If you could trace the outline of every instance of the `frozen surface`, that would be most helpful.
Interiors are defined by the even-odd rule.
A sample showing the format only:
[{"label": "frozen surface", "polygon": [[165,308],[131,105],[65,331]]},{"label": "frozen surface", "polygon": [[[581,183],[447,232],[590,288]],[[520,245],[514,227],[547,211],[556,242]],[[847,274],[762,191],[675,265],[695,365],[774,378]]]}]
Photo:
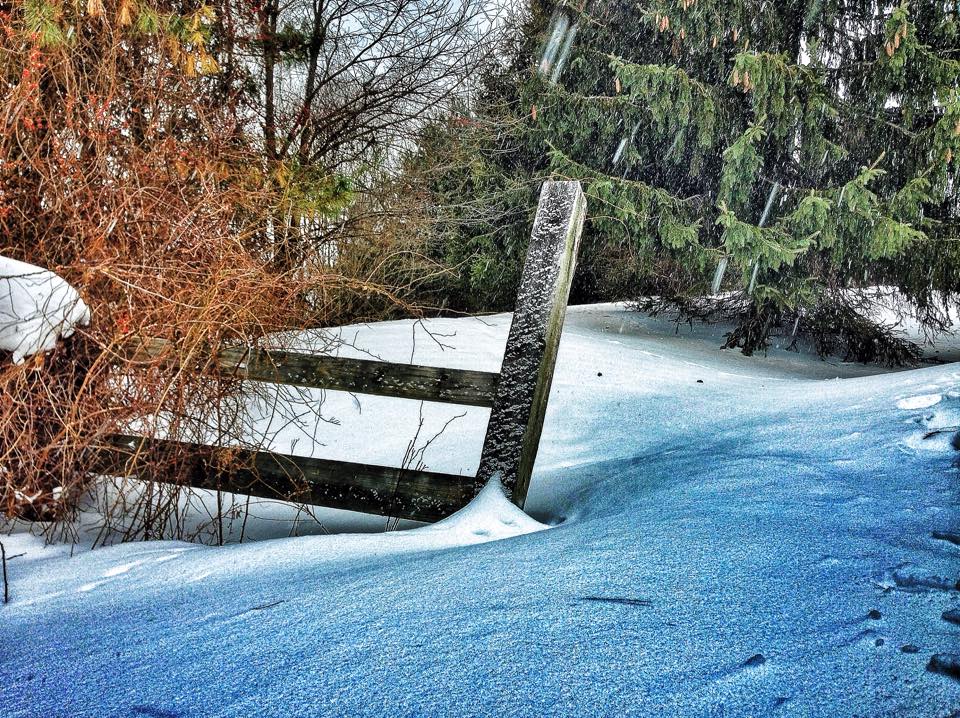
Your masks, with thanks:
[{"label": "frozen surface", "polygon": [[[313,536],[211,548],[173,542],[131,544],[76,553],[21,535],[4,537],[10,561],[12,603],[0,607],[0,715],[6,716],[908,716],[944,718],[960,708],[960,681],[925,670],[932,655],[960,653],[960,629],[941,615],[960,606],[960,547],[948,537],[960,534],[960,476],[951,442],[960,422],[960,365],[948,365],[891,373],[778,350],[753,358],[717,349],[722,328],[678,327],[609,305],[570,308],[526,518],[489,489],[461,514],[431,527],[384,534]],[[312,421],[282,428],[275,439],[304,453],[386,463],[400,460],[423,416],[421,438],[437,431],[459,409],[328,394],[323,411],[342,423],[317,423],[319,442],[311,442]],[[431,321],[437,342],[409,321],[344,330],[351,344],[388,359],[496,370],[509,317]],[[421,462],[440,471],[476,469],[486,412],[470,410],[420,453]]]},{"label": "frozen surface", "polygon": [[59,338],[72,335],[77,325],[87,325],[90,320],[90,312],[75,289],[52,271],[5,257],[0,257],[0,350],[11,352],[14,363],[22,363],[27,356],[52,349]]}]

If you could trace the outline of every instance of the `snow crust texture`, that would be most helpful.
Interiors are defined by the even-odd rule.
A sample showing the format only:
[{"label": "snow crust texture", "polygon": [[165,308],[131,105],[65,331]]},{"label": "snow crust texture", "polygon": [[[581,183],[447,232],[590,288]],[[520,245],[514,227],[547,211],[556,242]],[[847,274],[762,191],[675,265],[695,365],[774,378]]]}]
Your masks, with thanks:
[{"label": "snow crust texture", "polygon": [[[960,608],[960,471],[953,443],[960,417],[960,367],[949,365],[892,373],[780,351],[752,358],[717,349],[724,327],[689,329],[606,305],[569,310],[526,516],[489,485],[474,504],[442,523],[410,531],[278,539],[212,548],[173,542],[130,544],[77,553],[22,535],[4,537],[10,560],[12,603],[0,607],[0,712],[1,716],[285,716],[843,716],[946,718],[960,709],[960,627],[950,619]],[[359,440],[349,398],[325,405],[345,421],[322,427],[316,445],[298,444],[301,451],[351,451],[355,460],[386,462],[412,434],[405,408],[364,402],[362,420],[380,419],[381,428]],[[443,344],[419,341],[414,361],[494,369],[510,317],[432,323]],[[483,415],[457,420],[422,456],[431,469],[475,469]],[[386,356],[413,325],[397,322],[350,330],[357,343]],[[458,409],[438,406],[422,410],[427,423],[442,422]]]}]

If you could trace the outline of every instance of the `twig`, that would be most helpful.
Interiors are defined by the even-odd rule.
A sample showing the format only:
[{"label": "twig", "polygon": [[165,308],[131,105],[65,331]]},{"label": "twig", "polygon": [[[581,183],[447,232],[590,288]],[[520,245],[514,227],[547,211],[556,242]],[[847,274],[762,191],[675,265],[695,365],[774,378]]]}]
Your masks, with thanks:
[{"label": "twig", "polygon": [[8,576],[7,571],[7,558],[4,545],[1,541],[0,544],[0,563],[2,563],[3,587],[3,603],[7,604],[9,601]]},{"label": "twig", "polygon": [[960,426],[951,426],[932,430],[924,434],[922,438],[925,440],[941,434],[948,433],[952,433],[956,431],[960,430]]}]

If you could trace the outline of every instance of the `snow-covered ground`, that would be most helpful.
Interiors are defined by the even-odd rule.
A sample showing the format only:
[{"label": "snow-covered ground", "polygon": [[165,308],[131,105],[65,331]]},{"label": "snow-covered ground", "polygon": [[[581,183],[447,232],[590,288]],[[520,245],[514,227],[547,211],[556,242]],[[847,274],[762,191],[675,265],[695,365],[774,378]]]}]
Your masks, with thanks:
[{"label": "snow-covered ground", "polygon": [[[20,534],[4,537],[9,560],[11,603],[0,607],[0,716],[769,716],[946,716],[960,708],[960,681],[925,670],[931,655],[960,652],[960,627],[941,619],[943,611],[960,608],[960,547],[941,537],[960,532],[960,473],[950,441],[960,421],[960,364],[890,373],[774,349],[765,358],[718,350],[722,327],[678,327],[611,305],[570,308],[560,354],[526,518],[490,490],[462,514],[430,527],[383,534],[321,535],[211,547],[175,542],[150,542],[77,552]],[[416,446],[424,446],[461,408],[329,393],[305,398],[298,424],[261,403],[256,424],[280,450],[367,462],[400,463],[423,418]],[[348,343],[389,360],[497,370],[510,317],[435,320],[428,323],[394,322],[343,331]],[[487,412],[471,408],[428,445],[418,458],[433,470],[468,473],[476,470]],[[248,536],[283,535],[291,529],[284,507],[264,505]],[[313,529],[382,529],[384,520],[328,510]]]}]

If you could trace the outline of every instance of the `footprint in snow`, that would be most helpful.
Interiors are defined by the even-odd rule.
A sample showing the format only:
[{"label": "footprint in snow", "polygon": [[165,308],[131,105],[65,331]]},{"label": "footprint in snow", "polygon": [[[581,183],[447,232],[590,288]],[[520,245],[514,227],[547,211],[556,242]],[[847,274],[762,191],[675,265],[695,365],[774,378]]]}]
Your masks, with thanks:
[{"label": "footprint in snow", "polygon": [[936,406],[932,411],[912,417],[906,422],[918,428],[901,442],[911,450],[917,452],[948,452],[960,449],[960,408],[956,404],[956,400],[948,392],[946,402],[941,394],[932,394],[910,397],[900,400],[897,405],[902,409],[925,409]]},{"label": "footprint in snow", "polygon": [[944,541],[960,547],[960,531],[941,531],[935,530],[931,532],[932,539],[933,538],[940,541]]},{"label": "footprint in snow", "polygon": [[948,609],[942,613],[941,618],[945,621],[956,625],[960,625],[960,609]]},{"label": "footprint in snow", "polygon": [[956,680],[960,681],[960,654],[953,654],[942,653],[931,656],[927,668],[928,671],[950,677]]},{"label": "footprint in snow", "polygon": [[960,591],[960,580],[953,576],[943,576],[913,567],[909,564],[903,564],[885,572],[881,580],[875,581],[874,585],[885,593],[888,593],[895,590],[910,593],[943,592],[952,593]]},{"label": "footprint in snow", "polygon": [[747,679],[748,676],[757,676],[767,674],[770,670],[770,660],[763,653],[757,653],[750,656],[734,666],[723,669],[712,675],[712,679],[720,683],[725,683]]}]

